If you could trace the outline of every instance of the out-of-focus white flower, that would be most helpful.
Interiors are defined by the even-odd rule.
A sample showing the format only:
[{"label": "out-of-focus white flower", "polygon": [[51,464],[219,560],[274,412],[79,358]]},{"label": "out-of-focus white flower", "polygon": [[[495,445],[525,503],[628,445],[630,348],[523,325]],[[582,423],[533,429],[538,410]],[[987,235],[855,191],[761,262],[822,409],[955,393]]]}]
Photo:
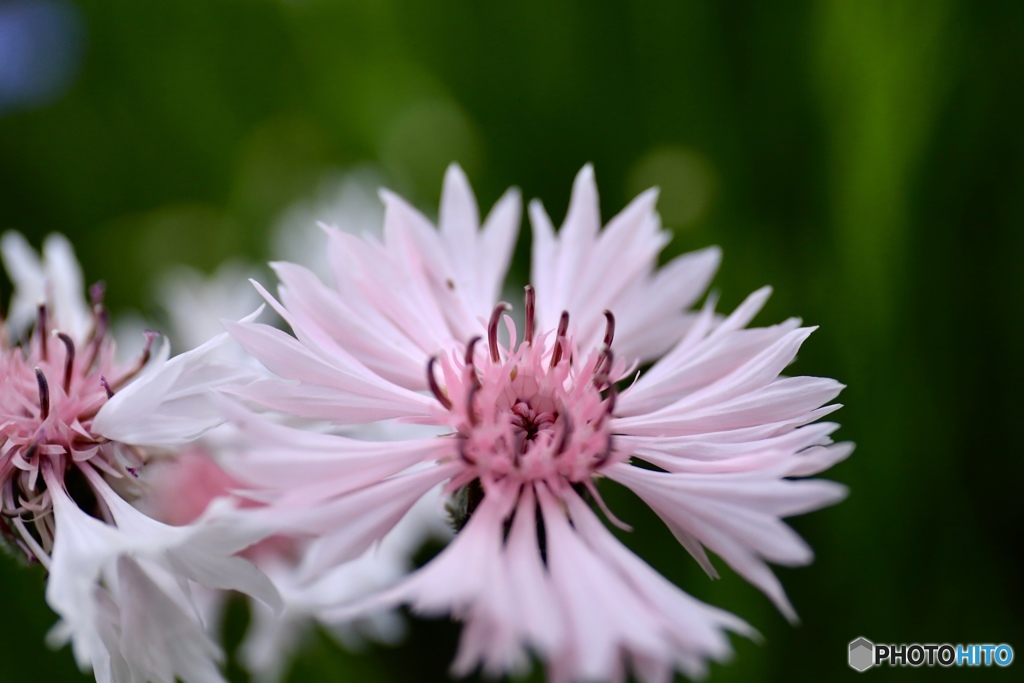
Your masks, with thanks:
[{"label": "out-of-focus white flower", "polygon": [[149,348],[158,335],[150,333],[142,357],[127,363],[116,362],[101,287],[93,287],[91,308],[81,297],[81,273],[69,243],[57,234],[46,239],[41,260],[19,234],[7,233],[0,242],[3,260],[15,287],[8,324],[10,336],[0,334],[0,372],[5,388],[0,395],[0,531],[31,561],[40,561],[49,571],[46,600],[62,619],[51,638],[53,644],[71,642],[79,666],[93,668],[98,681],[184,680],[190,683],[222,681],[217,666],[220,650],[206,634],[191,599],[190,584],[243,591],[276,606],[280,600],[266,576],[236,554],[268,533],[234,517],[237,510],[224,502],[192,524],[175,528],[148,517],[130,503],[147,493],[136,477],[139,469],[161,457],[174,457],[174,448],[192,440],[222,421],[215,413],[211,392],[218,387],[244,382],[251,373],[211,360],[215,350],[229,341],[225,334],[190,352],[171,358],[166,341],[152,359]]},{"label": "out-of-focus white flower", "polygon": [[313,196],[290,207],[283,213],[272,233],[271,251],[280,260],[301,262],[320,276],[328,276],[329,264],[323,245],[323,232],[319,225],[323,224],[351,234],[379,233],[383,212],[376,192],[382,183],[382,176],[373,167],[358,167],[342,173],[324,176]]},{"label": "out-of-focus white flower", "polygon": [[208,276],[190,267],[179,265],[164,272],[159,279],[157,288],[158,300],[170,323],[168,334],[176,343],[184,348],[195,348],[224,333],[223,320],[237,320],[246,316],[259,307],[262,301],[249,282],[250,278],[257,277],[264,270],[240,261],[232,260],[220,265],[212,275]]},{"label": "out-of-focus white flower", "polygon": [[76,339],[84,337],[92,322],[94,314],[83,298],[84,282],[81,268],[74,255],[72,245],[62,235],[52,235],[44,242],[42,255],[38,254],[19,233],[7,232],[0,239],[0,247],[5,269],[14,287],[5,322],[10,342],[16,342],[37,322],[40,304],[48,304],[47,315],[59,322],[64,332]]},{"label": "out-of-focus white flower", "polygon": [[[448,437],[394,440],[384,444],[295,432],[289,450],[270,455],[252,471],[282,490],[271,511],[286,526],[320,534],[305,561],[304,572],[313,577],[359,555],[397,523],[423,494],[445,484],[461,531],[438,558],[361,607],[406,603],[422,614],[451,614],[465,623],[454,672],[519,673],[539,654],[553,681],[624,679],[629,669],[641,681],[665,681],[675,668],[693,676],[731,653],[725,630],[751,633],[745,622],[685,595],[621,545],[600,521],[594,505],[614,522],[595,485],[608,478],[633,490],[660,515],[687,551],[714,576],[706,547],[758,587],[790,618],[794,613],[767,562],[797,566],[811,561],[811,550],[781,519],[841,500],[846,489],[830,481],[793,479],[820,472],[849,454],[852,446],[830,442],[835,423],[810,424],[832,410],[841,385],[831,379],[780,376],[811,331],[794,319],[767,328],[746,328],[769,294],[759,290],[728,317],[714,313],[714,297],[693,313],[719,262],[717,248],[684,255],[658,269],[656,258],[668,239],[654,210],[656,192],[645,192],[601,229],[596,184],[588,166],[576,178],[568,216],[558,233],[538,202],[529,207],[533,228],[532,286],[526,287],[524,326],[518,330],[499,299],[521,218],[517,193],[506,193],[482,225],[464,173],[452,166],[446,178],[437,228],[397,196],[384,192],[386,211],[382,238],[328,230],[329,286],[300,265],[277,262],[278,297],[263,293],[296,336],[254,321],[228,325],[234,337],[280,379],[265,379],[233,391],[236,395],[301,418],[348,424],[398,419],[447,429]],[[263,430],[256,415],[236,420],[245,431]],[[340,605],[339,616],[358,608]]]}]

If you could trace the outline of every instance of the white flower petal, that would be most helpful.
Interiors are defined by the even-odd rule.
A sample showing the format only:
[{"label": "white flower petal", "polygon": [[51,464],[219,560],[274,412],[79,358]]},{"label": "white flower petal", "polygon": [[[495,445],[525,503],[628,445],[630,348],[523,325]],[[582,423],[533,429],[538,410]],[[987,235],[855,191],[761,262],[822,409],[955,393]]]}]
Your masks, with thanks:
[{"label": "white flower petal", "polygon": [[197,348],[168,360],[170,349],[166,340],[141,374],[119,391],[100,409],[93,422],[93,430],[111,440],[130,444],[154,446],[175,446],[190,442],[224,421],[212,404],[212,390],[250,380],[255,375],[249,367],[225,363],[217,358],[223,346],[231,343],[231,338],[224,332]]},{"label": "white flower petal", "polygon": [[187,580],[218,588],[237,588],[277,605],[277,595],[267,579],[250,564],[231,554],[251,543],[252,530],[235,523],[222,524],[220,512],[215,510],[193,525],[171,528],[148,518],[118,497],[90,468],[82,470],[118,526],[95,519],[78,508],[51,473],[46,475],[53,500],[57,526],[46,600],[63,619],[58,638],[70,639],[80,667],[94,666],[98,680],[127,681],[173,681],[180,678],[188,683],[218,683],[223,680],[216,666],[222,656],[199,620],[187,589]]},{"label": "white flower petal", "polygon": [[121,610],[121,653],[136,679],[172,682],[178,679],[191,683],[223,683],[223,679],[216,664],[223,658],[220,650],[210,639],[201,625],[166,594],[138,564],[122,555],[117,561],[117,581]]}]

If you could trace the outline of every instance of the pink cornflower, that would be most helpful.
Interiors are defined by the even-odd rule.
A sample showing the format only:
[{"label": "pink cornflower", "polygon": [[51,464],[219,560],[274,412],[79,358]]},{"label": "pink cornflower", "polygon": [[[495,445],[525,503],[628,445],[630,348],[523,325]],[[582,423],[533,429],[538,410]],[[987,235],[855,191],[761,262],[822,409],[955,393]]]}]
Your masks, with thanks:
[{"label": "pink cornflower", "polygon": [[81,273],[68,242],[61,235],[48,237],[41,260],[19,234],[7,233],[0,244],[5,265],[15,287],[5,331],[0,336],[0,481],[0,531],[16,550],[48,570],[46,600],[62,619],[50,636],[54,645],[71,641],[79,666],[92,668],[98,681],[183,680],[194,683],[222,681],[216,663],[221,654],[197,618],[189,590],[190,583],[243,590],[275,604],[278,596],[266,578],[245,560],[233,556],[266,533],[232,521],[230,505],[219,505],[194,524],[175,528],[149,518],[132,505],[148,494],[137,473],[156,459],[175,457],[176,449],[220,422],[209,399],[212,388],[243,381],[245,374],[212,359],[227,336],[171,360],[166,342],[150,357],[156,334],[149,333],[141,358],[118,362],[99,285],[92,288],[91,307],[82,298]]},{"label": "pink cornflower", "polygon": [[[296,451],[306,441],[311,453],[277,466],[284,491],[274,505],[290,526],[321,534],[303,568],[309,577],[357,555],[383,534],[427,491],[442,481],[448,490],[458,535],[433,561],[362,606],[405,603],[424,615],[449,614],[465,623],[453,672],[517,673],[528,667],[531,652],[545,662],[552,681],[623,680],[629,670],[644,682],[666,680],[675,668],[694,677],[732,652],[725,631],[752,633],[743,621],[686,595],[619,543],[594,510],[623,527],[603,502],[597,483],[606,478],[628,487],[655,510],[687,551],[714,577],[707,548],[767,594],[790,619],[795,614],[766,562],[795,566],[811,562],[811,550],[781,519],[837,502],[846,492],[838,483],[793,478],[817,473],[849,454],[851,445],[831,443],[832,423],[810,424],[831,411],[841,385],[831,379],[780,376],[810,332],[794,319],[766,328],[745,328],[770,293],[760,289],[729,316],[716,315],[712,296],[698,312],[687,310],[702,296],[720,260],[717,248],[684,255],[658,269],[656,259],[668,239],[654,210],[656,192],[645,192],[601,229],[596,187],[589,165],[577,177],[567,218],[558,233],[538,202],[530,205],[533,233],[531,284],[524,289],[522,322],[515,324],[499,299],[519,226],[518,196],[509,191],[481,227],[471,189],[461,171],[453,165],[445,179],[438,229],[402,200],[387,192],[383,239],[358,238],[327,227],[333,282],[327,286],[300,265],[277,263],[280,300],[263,291],[296,336],[253,321],[229,326],[236,339],[279,378],[236,389],[235,394],[299,417],[345,424],[395,419],[447,428],[448,436],[379,443],[317,435],[294,439]],[[238,418],[243,429],[258,429],[258,416]]]}]

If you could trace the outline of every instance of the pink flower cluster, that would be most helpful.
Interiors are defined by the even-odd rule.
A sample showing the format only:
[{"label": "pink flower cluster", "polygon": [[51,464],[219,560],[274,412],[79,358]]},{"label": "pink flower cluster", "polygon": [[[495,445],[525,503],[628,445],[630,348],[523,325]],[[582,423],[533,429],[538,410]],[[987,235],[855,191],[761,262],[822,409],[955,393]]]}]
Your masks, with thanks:
[{"label": "pink flower cluster", "polygon": [[[217,644],[206,634],[213,617],[189,586],[242,590],[279,609],[261,612],[263,649],[288,648],[274,624],[314,619],[334,627],[384,615],[402,603],[424,615],[448,615],[464,623],[453,673],[522,674],[538,659],[552,681],[669,680],[675,670],[696,677],[732,653],[727,633],[753,634],[743,620],[689,596],[630,551],[605,523],[628,529],[603,500],[610,481],[644,500],[709,576],[717,576],[708,550],[761,590],[792,620],[795,612],[768,563],[793,566],[811,562],[811,549],[781,520],[838,502],[846,493],[838,483],[808,478],[849,455],[853,446],[830,440],[836,424],[822,421],[842,387],[832,379],[782,375],[812,330],[794,319],[766,327],[748,327],[770,293],[760,289],[729,314],[717,313],[714,294],[702,299],[721,257],[713,247],[657,265],[669,235],[661,227],[650,190],[602,226],[592,169],[585,167],[576,178],[568,215],[558,231],[539,203],[531,203],[532,263],[524,293],[504,293],[520,222],[519,194],[509,191],[483,222],[464,173],[453,165],[446,175],[438,225],[386,191],[383,233],[358,236],[324,225],[329,283],[294,263],[275,263],[277,294],[255,286],[291,332],[251,316],[226,325],[229,332],[170,360],[167,345],[128,364],[118,364],[98,290],[90,308],[80,302],[81,276],[65,241],[51,237],[41,262],[17,235],[4,237],[4,259],[17,287],[0,360],[8,389],[0,400],[0,494],[7,537],[50,570],[47,599],[63,620],[54,637],[72,641],[79,662],[103,681],[219,681]],[[411,551],[441,513],[442,499],[456,533],[441,553],[418,570],[408,564]],[[205,492],[193,510],[175,511],[181,488]],[[383,582],[351,591],[365,564]],[[264,545],[246,561],[238,553],[269,536],[293,539]],[[283,654],[266,665],[266,681],[281,675]],[[167,640],[158,633],[172,626],[189,637]]]}]

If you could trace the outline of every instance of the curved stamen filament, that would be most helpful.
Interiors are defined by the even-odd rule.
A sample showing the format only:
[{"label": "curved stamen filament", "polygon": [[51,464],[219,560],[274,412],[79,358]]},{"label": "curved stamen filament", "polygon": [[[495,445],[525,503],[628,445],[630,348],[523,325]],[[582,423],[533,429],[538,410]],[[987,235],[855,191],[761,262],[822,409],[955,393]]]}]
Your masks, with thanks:
[{"label": "curved stamen filament", "polygon": [[64,345],[66,350],[65,363],[62,388],[66,394],[70,393],[70,389],[73,370],[75,357],[75,348],[73,340],[66,334],[62,332],[56,332],[56,335]]},{"label": "curved stamen filament", "polygon": [[524,342],[531,344],[534,339],[536,295],[533,285],[526,285],[525,290],[525,331]]},{"label": "curved stamen filament", "polygon": [[88,343],[88,354],[86,363],[82,367],[82,372],[87,374],[98,358],[109,324],[109,314],[102,305],[96,304],[93,309],[94,317],[94,324],[91,338]]},{"label": "curved stamen filament", "polygon": [[505,302],[500,302],[493,310],[488,326],[488,339],[490,355],[492,362],[496,364],[500,362],[497,334],[498,328],[498,324],[502,316],[506,311],[511,310],[511,306]]},{"label": "curved stamen filament", "polygon": [[42,361],[47,361],[47,336],[46,331],[47,313],[45,304],[40,304],[37,311],[37,322],[36,331],[39,336],[40,344],[40,357]]},{"label": "curved stamen filament", "polygon": [[158,333],[151,331],[144,332],[146,340],[145,346],[140,356],[136,361],[132,368],[127,371],[124,375],[116,380],[112,385],[114,390],[118,390],[141,371],[149,361],[151,356],[151,348],[154,341],[159,335]]},{"label": "curved stamen filament", "polygon": [[610,310],[606,310],[603,312],[606,319],[606,330],[603,342],[606,347],[611,347],[614,338],[615,326],[615,318],[613,314]]},{"label": "curved stamen filament", "polygon": [[[611,418],[615,408],[617,400],[617,390],[614,384],[610,384],[607,390],[607,394],[604,403],[604,411],[600,416],[596,424],[599,428],[604,427],[609,418]],[[610,451],[610,447],[606,450]],[[611,438],[609,433],[609,439]]]},{"label": "curved stamen filament", "polygon": [[479,336],[475,336],[468,342],[464,357],[464,361],[467,368],[475,372],[474,355],[475,345],[480,342],[482,338]]},{"label": "curved stamen filament", "polygon": [[477,427],[479,423],[479,417],[474,409],[474,403],[476,395],[481,387],[481,383],[478,381],[471,385],[467,393],[466,408],[471,427]]},{"label": "curved stamen filament", "polygon": [[555,451],[556,454],[562,454],[567,448],[573,429],[572,421],[568,413],[564,408],[559,413],[559,420],[563,425],[562,433],[561,434],[558,445]]},{"label": "curved stamen filament", "polygon": [[602,351],[602,356],[595,368],[595,373],[593,379],[594,386],[599,391],[606,391],[603,415],[600,417],[599,424],[603,425],[607,419],[611,416],[615,409],[617,398],[617,389],[614,382],[609,375],[614,361],[614,353],[606,347]]},{"label": "curved stamen filament", "polygon": [[434,368],[438,360],[436,356],[432,356],[428,361],[427,370],[427,377],[429,388],[433,394],[446,410],[451,410],[453,406],[452,402],[439,386],[435,377]]},{"label": "curved stamen filament", "polygon": [[593,381],[595,386],[600,390],[607,388],[603,385],[610,385],[613,383],[610,377],[610,374],[614,360],[614,352],[607,346],[602,346],[599,357],[594,369]]},{"label": "curved stamen filament", "polygon": [[49,414],[50,408],[50,399],[48,383],[42,370],[36,366],[35,371],[38,386],[40,410],[42,420],[46,420]]},{"label": "curved stamen filament", "polygon": [[561,360],[563,353],[563,344],[567,343],[567,333],[569,321],[569,312],[563,311],[560,318],[557,330],[549,368],[554,369]]},{"label": "curved stamen filament", "polygon": [[594,368],[595,384],[598,384],[598,377],[605,377],[602,383],[607,380],[607,374],[610,373],[612,364],[612,353],[610,348],[614,338],[615,326],[615,319],[613,314],[609,310],[605,310],[604,314],[606,318],[606,328],[602,346],[600,350],[600,354]]},{"label": "curved stamen filament", "polygon": [[[83,345],[90,345],[97,337],[101,337],[105,332],[105,324],[102,332],[101,327],[100,318],[104,311],[103,302],[105,286],[102,281],[96,283],[90,287],[89,292],[91,304],[92,320],[92,325],[88,333],[82,340]],[[89,366],[85,366],[87,370]]]},{"label": "curved stamen filament", "polygon": [[479,335],[471,339],[467,345],[464,360],[467,372],[471,380],[473,387],[478,389],[480,386],[480,380],[475,367],[474,358],[475,345],[480,342],[482,338]]}]

